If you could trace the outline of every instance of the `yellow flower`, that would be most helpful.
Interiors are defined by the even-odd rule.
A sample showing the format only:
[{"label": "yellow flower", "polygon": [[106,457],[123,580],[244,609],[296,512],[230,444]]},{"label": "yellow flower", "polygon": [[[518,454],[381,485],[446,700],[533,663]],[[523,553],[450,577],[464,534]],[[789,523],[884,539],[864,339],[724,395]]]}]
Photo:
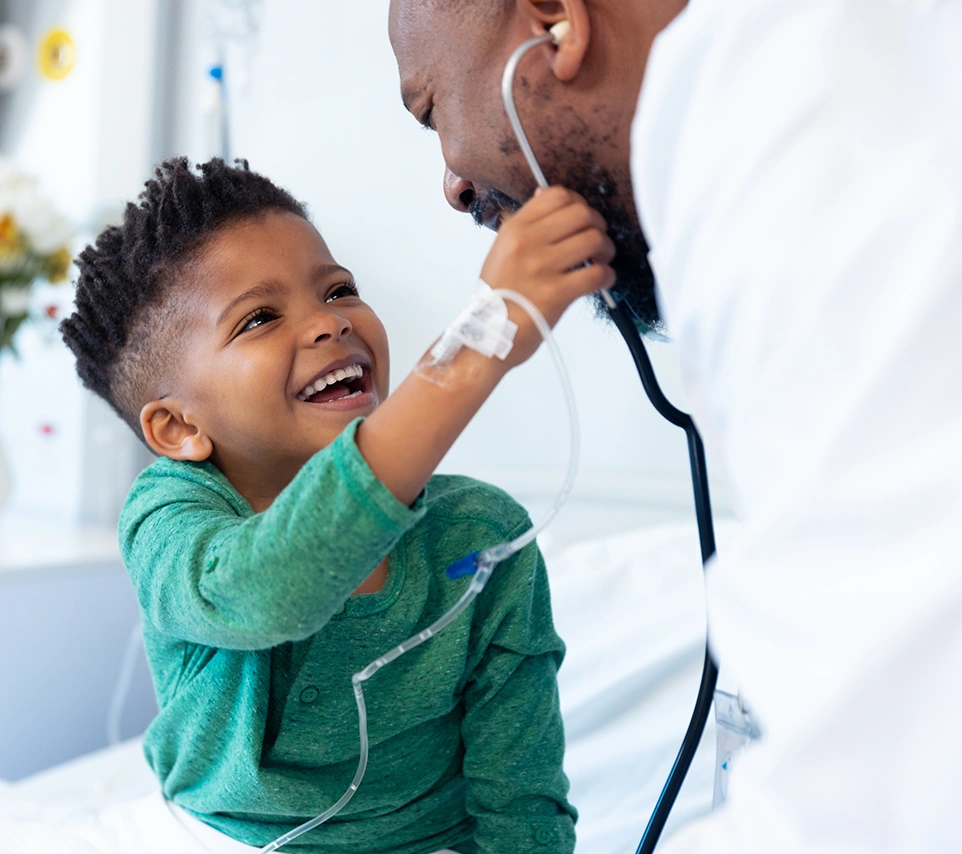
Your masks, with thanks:
[{"label": "yellow flower", "polygon": [[0,252],[7,253],[18,247],[20,243],[20,236],[18,230],[11,214],[5,213],[0,218]]},{"label": "yellow flower", "polygon": [[17,269],[24,259],[24,247],[21,234],[10,214],[2,214],[0,218],[0,271]]},{"label": "yellow flower", "polygon": [[67,272],[70,266],[72,258],[70,253],[66,247],[62,247],[46,258],[45,265],[45,270],[48,280],[52,285],[66,280],[67,276]]}]

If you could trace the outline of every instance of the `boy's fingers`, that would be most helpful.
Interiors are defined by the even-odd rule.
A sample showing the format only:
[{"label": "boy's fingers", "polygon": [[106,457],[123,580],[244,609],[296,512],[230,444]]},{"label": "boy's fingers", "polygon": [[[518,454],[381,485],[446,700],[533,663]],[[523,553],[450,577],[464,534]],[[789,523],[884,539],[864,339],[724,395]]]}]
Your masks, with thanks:
[{"label": "boy's fingers", "polygon": [[554,211],[540,220],[533,227],[533,233],[543,242],[549,244],[558,243],[575,234],[588,229],[592,229],[605,233],[607,225],[602,215],[581,201],[563,207]]},{"label": "boy's fingers", "polygon": [[587,295],[603,289],[609,289],[614,286],[616,278],[614,270],[607,264],[597,263],[575,269],[566,274],[566,280],[575,292],[581,295]]},{"label": "boy's fingers", "polygon": [[539,192],[527,202],[518,210],[517,215],[514,219],[522,222],[533,223],[566,206],[582,200],[578,194],[566,188],[558,186],[553,186]]},{"label": "boy's fingers", "polygon": [[553,250],[553,264],[556,264],[559,272],[567,271],[582,264],[586,261],[596,264],[607,265],[615,258],[615,247],[613,242],[604,232],[591,228],[569,237],[557,244]]}]

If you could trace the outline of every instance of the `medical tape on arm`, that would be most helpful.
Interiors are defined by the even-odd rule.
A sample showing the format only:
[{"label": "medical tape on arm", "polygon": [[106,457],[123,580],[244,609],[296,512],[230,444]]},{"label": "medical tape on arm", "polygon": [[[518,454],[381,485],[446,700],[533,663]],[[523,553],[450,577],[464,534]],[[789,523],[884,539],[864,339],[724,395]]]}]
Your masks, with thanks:
[{"label": "medical tape on arm", "polygon": [[483,280],[479,280],[478,288],[471,302],[448,327],[430,352],[427,364],[431,366],[442,366],[448,364],[464,346],[490,357],[495,357],[504,360],[512,348],[518,326],[508,318],[507,305],[502,297],[494,292]]}]

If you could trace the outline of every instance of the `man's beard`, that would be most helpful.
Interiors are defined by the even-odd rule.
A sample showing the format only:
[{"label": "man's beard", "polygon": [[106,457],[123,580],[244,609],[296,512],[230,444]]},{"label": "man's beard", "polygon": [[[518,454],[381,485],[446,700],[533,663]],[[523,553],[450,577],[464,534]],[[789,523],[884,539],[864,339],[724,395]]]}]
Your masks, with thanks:
[{"label": "man's beard", "polygon": [[[630,197],[630,180],[616,181],[608,171],[595,168],[568,169],[562,184],[581,194],[590,206],[600,212],[608,225],[607,233],[615,244],[616,254],[611,264],[616,276],[616,282],[611,290],[627,307],[633,315],[650,329],[659,330],[663,325],[656,301],[654,276],[647,260],[648,246],[637,221],[634,205]],[[477,190],[468,210],[478,225],[486,225],[499,210],[513,212],[522,207],[520,203],[502,192],[493,190]],[[597,317],[608,318],[607,308],[599,293],[592,297]]]}]

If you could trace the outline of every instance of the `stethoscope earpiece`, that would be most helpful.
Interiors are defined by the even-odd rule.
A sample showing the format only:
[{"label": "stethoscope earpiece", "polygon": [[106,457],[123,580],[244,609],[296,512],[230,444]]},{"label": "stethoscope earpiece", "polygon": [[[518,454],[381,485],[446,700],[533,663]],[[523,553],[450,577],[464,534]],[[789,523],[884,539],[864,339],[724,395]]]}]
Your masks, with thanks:
[{"label": "stethoscope earpiece", "polygon": [[549,30],[555,45],[559,45],[562,40],[571,28],[570,22],[567,20],[563,20],[552,26]]}]

